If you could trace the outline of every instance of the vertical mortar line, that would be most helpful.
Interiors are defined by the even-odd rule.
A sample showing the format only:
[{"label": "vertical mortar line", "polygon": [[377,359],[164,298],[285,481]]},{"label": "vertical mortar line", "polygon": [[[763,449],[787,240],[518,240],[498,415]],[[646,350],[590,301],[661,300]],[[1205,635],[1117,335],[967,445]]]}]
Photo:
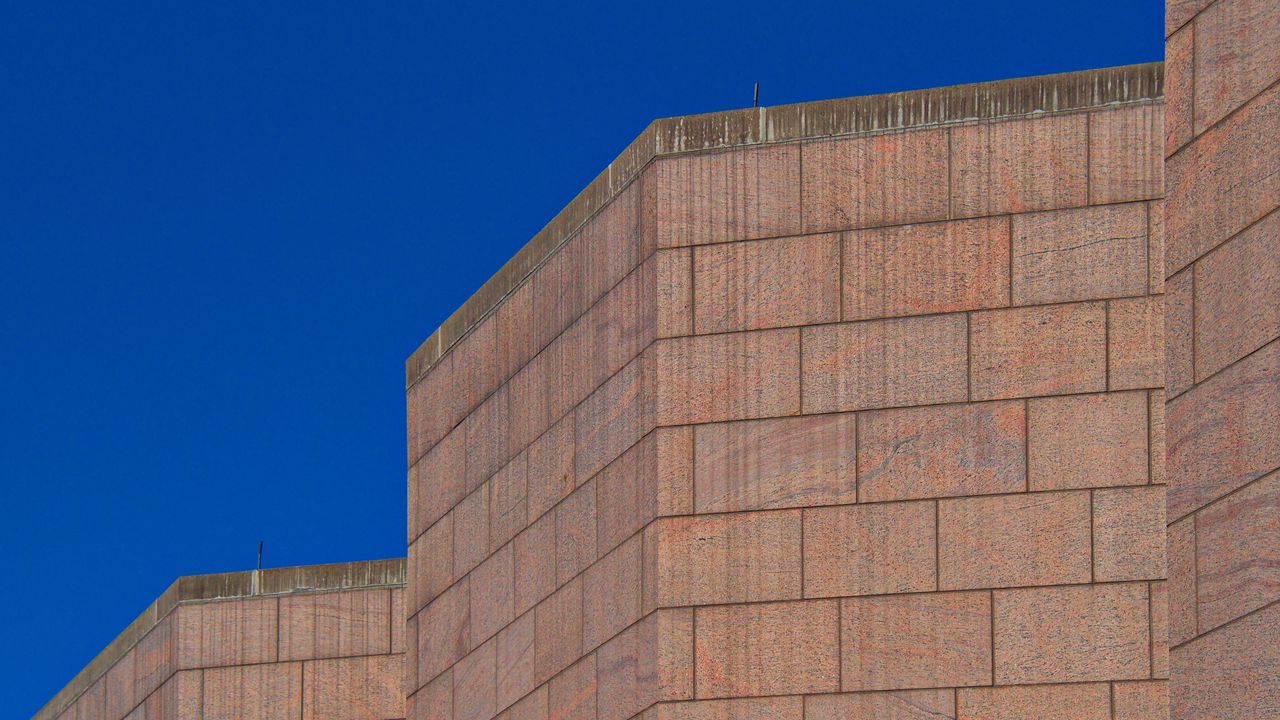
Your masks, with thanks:
[{"label": "vertical mortar line", "polygon": [[1108,683],[1109,699],[1109,717],[1113,720],[1115,719],[1115,687],[1116,683],[1113,681]]},{"label": "vertical mortar line", "polygon": [[973,399],[972,388],[972,377],[973,373],[972,352],[972,313],[965,312],[966,326],[966,401],[971,403]]},{"label": "vertical mortar line", "polygon": [[697,627],[697,607],[690,608],[691,616],[691,655],[692,677],[693,684],[692,695],[694,700],[698,699],[698,680],[697,643],[696,639]]},{"label": "vertical mortar line", "polygon": [[1155,461],[1151,439],[1154,428],[1153,424],[1154,422],[1153,414],[1151,410],[1154,399],[1154,391],[1150,389],[1146,390],[1147,407],[1147,411],[1146,415],[1147,419],[1146,427],[1147,433],[1147,453],[1148,457],[1147,478],[1147,484],[1150,485],[1154,484],[1154,465]]},{"label": "vertical mortar line", "polygon": [[991,674],[991,684],[994,688],[996,684],[996,645],[994,628],[995,620],[995,610],[994,589],[988,591],[989,593],[989,619]]},{"label": "vertical mortar line", "polygon": [[1095,526],[1094,497],[1095,491],[1091,488],[1089,491],[1089,508],[1090,530],[1090,551],[1091,565],[1090,569],[1091,583],[1096,582],[1096,571]]},{"label": "vertical mortar line", "polygon": [[298,714],[298,720],[302,720],[304,716],[304,709],[307,703],[305,677],[305,671],[306,663],[305,661],[300,665],[299,687],[301,702],[299,703]]}]

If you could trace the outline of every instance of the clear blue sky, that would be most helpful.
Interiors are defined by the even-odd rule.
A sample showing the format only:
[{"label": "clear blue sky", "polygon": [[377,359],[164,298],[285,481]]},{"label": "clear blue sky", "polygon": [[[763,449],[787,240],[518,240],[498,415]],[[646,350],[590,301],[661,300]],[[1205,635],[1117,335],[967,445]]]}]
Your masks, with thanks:
[{"label": "clear blue sky", "polygon": [[4,552],[0,706],[5,717],[31,715],[178,575],[251,568],[259,537],[271,566],[402,556],[405,526],[403,361],[430,332],[654,118],[750,106],[752,83],[761,82],[761,104],[776,104],[1158,60],[1162,57],[1162,3],[1152,0],[1049,2],[624,3],[271,3],[230,1],[217,3],[7,2],[0,11],[0,536]]}]

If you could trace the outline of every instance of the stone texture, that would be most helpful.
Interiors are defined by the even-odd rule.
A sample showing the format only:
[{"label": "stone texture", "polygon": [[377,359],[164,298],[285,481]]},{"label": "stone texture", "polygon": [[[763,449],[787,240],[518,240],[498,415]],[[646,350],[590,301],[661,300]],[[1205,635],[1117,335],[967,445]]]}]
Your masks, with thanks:
[{"label": "stone texture", "polygon": [[304,663],[302,674],[302,720],[395,720],[405,717],[405,700],[402,676],[402,659],[391,655],[372,655],[374,656],[330,659]]},{"label": "stone texture", "polygon": [[640,618],[642,594],[641,582],[643,541],[641,535],[637,534],[587,569],[583,576],[583,652],[594,649]]},{"label": "stone texture", "polygon": [[1149,611],[1148,588],[1145,583],[1115,584],[997,590],[994,594],[995,683],[999,685],[1134,679],[1149,677]]},{"label": "stone texture", "polygon": [[494,639],[495,662],[495,690],[496,708],[507,708],[531,691],[535,687],[534,660],[535,614],[529,611],[498,632]]},{"label": "stone texture", "polygon": [[1109,389],[1116,390],[1143,388],[1156,388],[1164,386],[1163,363],[1165,352],[1163,297],[1156,295],[1110,301],[1108,309],[1108,357]]},{"label": "stone texture", "polygon": [[638,532],[656,516],[657,493],[655,485],[657,472],[656,437],[651,433],[603,470],[595,479],[597,498],[597,555],[602,556]]},{"label": "stone texture", "polygon": [[513,553],[510,545],[506,545],[483,562],[470,574],[470,620],[473,645],[487,640],[514,619],[514,598]]},{"label": "stone texture", "polygon": [[597,533],[597,519],[596,486],[592,481],[580,486],[556,508],[556,584],[560,585],[577,575],[597,559],[596,537]]},{"label": "stone texture", "polygon": [[1164,191],[1162,137],[1165,121],[1164,105],[1160,102],[1123,108],[1110,108],[1089,113],[1089,201],[1094,204],[1122,202],[1162,197]]},{"label": "stone texture", "polygon": [[279,661],[386,654],[390,652],[391,601],[389,589],[378,588],[365,590],[287,595],[279,599]]},{"label": "stone texture", "polygon": [[804,511],[804,597],[832,597],[927,591],[935,589],[936,560],[935,553],[935,508],[933,502],[915,502],[817,508]]},{"label": "stone texture", "polygon": [[1094,580],[1104,582],[1147,579],[1163,579],[1165,575],[1165,488],[1158,487],[1101,489],[1093,492]]},{"label": "stone texture", "polygon": [[549,719],[554,720],[597,720],[597,711],[596,655],[592,654],[585,657],[549,681]]},{"label": "stone texture", "polygon": [[988,684],[991,679],[991,609],[989,592],[939,593],[847,599],[841,601],[842,687],[846,691],[968,686]]},{"label": "stone texture", "polygon": [[1189,25],[1180,29],[1166,40],[1165,49],[1165,127],[1164,146],[1166,155],[1171,155],[1193,137],[1193,119],[1194,69],[1193,64],[1194,26]]},{"label": "stone texture", "polygon": [[575,437],[576,417],[571,413],[566,415],[531,444],[528,450],[527,491],[527,514],[530,521],[535,521],[573,491],[576,487],[575,460]]},{"label": "stone texture", "polygon": [[495,654],[496,644],[492,640],[483,644],[456,663],[452,669],[454,716],[455,720],[489,720],[496,712],[496,691]]},{"label": "stone texture", "polygon": [[528,524],[527,509],[527,456],[522,452],[513,459],[491,479],[488,485],[490,493],[489,506],[489,554],[510,541],[514,536]]},{"label": "stone texture", "polygon": [[1147,291],[1147,220],[1145,203],[1128,203],[1013,216],[1012,245],[1012,302],[1020,305],[1053,303],[1139,295]]},{"label": "stone texture", "polygon": [[1028,411],[1029,436],[1028,441],[1030,489],[1037,490],[1147,484],[1149,466],[1147,442],[1148,438],[1147,399],[1144,392],[1125,392],[1029,400]]},{"label": "stone texture", "polygon": [[762,331],[660,340],[655,343],[657,370],[657,425],[672,425],[798,414],[800,407],[800,368],[799,331],[792,329]]},{"label": "stone texture", "polygon": [[415,613],[431,601],[452,584],[453,542],[452,516],[448,515],[434,524],[420,537],[409,545],[408,551],[409,587],[409,613]]},{"label": "stone texture", "polygon": [[203,668],[271,662],[276,661],[278,632],[277,601],[274,597],[230,602],[210,602],[182,605],[177,609],[177,669]]},{"label": "stone texture", "polygon": [[956,719],[955,694],[953,690],[907,690],[909,691],[835,694],[811,696],[805,699],[805,720],[952,720]]},{"label": "stone texture", "polygon": [[1280,466],[1280,434],[1274,431],[1280,424],[1280,341],[1272,343],[1171,401],[1166,409],[1168,464],[1178,472],[1178,481],[1169,486],[1168,515],[1174,520]]},{"label": "stone texture", "polygon": [[203,672],[202,720],[292,720],[297,717],[302,703],[302,663],[276,663],[259,665],[245,665],[208,669]]},{"label": "stone texture", "polygon": [[803,328],[802,335],[803,365],[802,401],[805,414],[961,401],[967,398],[965,375],[967,361],[965,319],[961,314],[873,321]]},{"label": "stone texture", "polygon": [[470,585],[467,577],[439,596],[417,616],[417,657],[419,686],[432,679],[461,659],[472,647],[470,620]]},{"label": "stone texture", "polygon": [[698,698],[741,697],[835,691],[839,689],[838,612],[837,601],[829,600],[802,601],[696,608],[696,694]]},{"label": "stone texture", "polygon": [[1219,500],[1198,513],[1196,520],[1196,555],[1198,607],[1200,631],[1207,631],[1275,601],[1280,595],[1280,472],[1273,473]]},{"label": "stone texture", "polygon": [[851,414],[845,414],[700,425],[694,429],[694,494],[697,512],[703,513],[851,503],[856,500],[856,417]]},{"label": "stone texture", "polygon": [[1085,683],[1081,684],[961,689],[957,692],[958,703],[958,717],[967,720],[1039,720],[1046,717],[1046,712],[1068,713],[1071,720],[1111,720],[1111,691],[1106,683]]},{"label": "stone texture", "polygon": [[566,584],[535,607],[535,682],[543,682],[578,659],[582,643],[582,583],[579,577]]},{"label": "stone texture", "polygon": [[989,497],[962,498],[940,501],[938,508],[938,565],[940,589],[946,590],[1089,582],[1090,578],[1090,499],[1087,491],[1036,493]]},{"label": "stone texture", "polygon": [[1268,0],[1219,0],[1208,7],[1195,21],[1195,131],[1200,133],[1280,79],[1280,14]]},{"label": "stone texture", "polygon": [[1195,265],[1195,369],[1197,383],[1280,336],[1280,253],[1280,211],[1273,211],[1270,215],[1204,257]]},{"label": "stone texture", "polygon": [[513,539],[514,611],[519,615],[553,592],[556,586],[556,513],[552,512],[544,515]]},{"label": "stone texture", "polygon": [[947,135],[943,130],[917,130],[912,132],[879,135],[871,137],[820,140],[803,143],[803,229],[807,233],[944,219],[948,211],[948,196],[938,188],[946,188],[948,174]]},{"label": "stone texture", "polygon": [[1189,268],[1167,279],[1164,298],[1165,316],[1165,377],[1167,393],[1172,397],[1186,391],[1194,382],[1193,320],[1194,316],[1194,271]]},{"label": "stone texture", "polygon": [[675,156],[656,161],[652,170],[656,187],[656,238],[660,248],[795,234],[800,229],[800,147],[796,143],[771,146]]},{"label": "stone texture", "polygon": [[860,415],[858,456],[859,462],[858,492],[862,502],[973,495],[1022,491],[1026,481],[1026,422],[1024,402],[1014,401],[868,412]]},{"label": "stone texture", "polygon": [[1260,642],[1259,638],[1274,638],[1280,625],[1280,604],[1273,604],[1266,609],[1175,649],[1171,654],[1170,718],[1221,718],[1225,720],[1250,720],[1280,715],[1280,675],[1274,671],[1280,664],[1280,642]]},{"label": "stone texture", "polygon": [[1087,115],[1076,114],[962,126],[951,129],[951,204],[953,217],[968,217],[1082,206],[1087,203]]},{"label": "stone texture", "polygon": [[1113,690],[1115,714],[1116,720],[1169,720],[1168,682],[1164,680],[1155,680],[1151,681],[1115,683]]},{"label": "stone texture", "polygon": [[1195,559],[1196,549],[1195,516],[1188,516],[1183,519],[1168,525],[1166,542],[1168,570],[1169,639],[1172,645],[1180,644],[1198,635],[1196,575]]},{"label": "stone texture", "polygon": [[949,312],[1006,306],[1009,302],[1010,225],[1006,218],[997,217],[881,228],[845,233],[843,243],[843,320],[855,320]]},{"label": "stone texture", "polygon": [[972,399],[976,400],[1101,391],[1106,387],[1105,305],[1099,302],[986,311],[973,313],[970,321],[971,383]]},{"label": "stone texture", "polygon": [[693,334],[693,285],[693,254],[690,248],[660,249],[655,256],[657,271],[657,319],[656,336],[666,338]]},{"label": "stone texture", "polygon": [[802,560],[801,551],[801,514],[798,509],[710,516],[692,516],[660,519],[652,528],[647,542],[655,571],[653,592],[659,607],[791,599],[801,597]]},{"label": "stone texture", "polygon": [[772,698],[753,698],[683,702],[663,704],[656,707],[653,720],[804,720],[804,706],[803,699],[799,697],[774,697]]},{"label": "stone texture", "polygon": [[471,571],[488,555],[489,539],[489,493],[487,485],[483,485],[470,494],[451,511],[453,531],[453,573],[455,577],[460,577]]},{"label": "stone texture", "polygon": [[694,331],[700,333],[727,332],[830,322],[840,319],[840,237],[830,234],[732,243],[696,248],[693,253]]},{"label": "stone texture", "polygon": [[648,355],[642,355],[631,362],[582,402],[575,411],[576,424],[575,433],[575,475],[584,481],[597,473],[634,444],[654,427],[652,361]]}]

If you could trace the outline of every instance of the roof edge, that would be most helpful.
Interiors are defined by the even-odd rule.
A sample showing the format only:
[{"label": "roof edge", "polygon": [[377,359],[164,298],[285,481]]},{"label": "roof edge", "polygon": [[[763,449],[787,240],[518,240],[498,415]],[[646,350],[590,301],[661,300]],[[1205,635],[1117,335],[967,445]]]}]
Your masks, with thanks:
[{"label": "roof edge", "polygon": [[406,360],[406,388],[410,387],[600,209],[621,192],[654,158],[683,153],[829,137],[867,134],[1042,114],[1073,112],[1112,105],[1156,101],[1163,99],[1164,62],[1150,63],[768,107],[750,108],[654,120],[591,182],[427,338]]},{"label": "roof edge", "polygon": [[301,593],[402,586],[406,584],[406,559],[398,558],[197,575],[179,577],[70,681],[34,715],[32,720],[54,720],[123,657],[176,607],[185,603]]}]

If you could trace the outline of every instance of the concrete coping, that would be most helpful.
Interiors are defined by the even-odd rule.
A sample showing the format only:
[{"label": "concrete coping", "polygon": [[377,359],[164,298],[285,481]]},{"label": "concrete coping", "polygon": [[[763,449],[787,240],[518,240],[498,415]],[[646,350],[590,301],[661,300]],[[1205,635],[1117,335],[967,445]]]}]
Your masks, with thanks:
[{"label": "concrete coping", "polygon": [[33,720],[53,720],[122,658],[174,609],[181,604],[258,597],[383,587],[400,587],[406,585],[406,558],[390,559],[266,569],[179,577],[42,708],[33,716]]},{"label": "concrete coping", "polygon": [[735,110],[654,120],[589,184],[406,359],[406,390],[423,377],[452,346],[462,339],[601,208],[614,198],[656,157],[719,149],[832,137],[866,135],[910,129],[1086,110],[1111,105],[1157,101],[1163,98],[1164,63],[1143,64],[786,105]]}]

